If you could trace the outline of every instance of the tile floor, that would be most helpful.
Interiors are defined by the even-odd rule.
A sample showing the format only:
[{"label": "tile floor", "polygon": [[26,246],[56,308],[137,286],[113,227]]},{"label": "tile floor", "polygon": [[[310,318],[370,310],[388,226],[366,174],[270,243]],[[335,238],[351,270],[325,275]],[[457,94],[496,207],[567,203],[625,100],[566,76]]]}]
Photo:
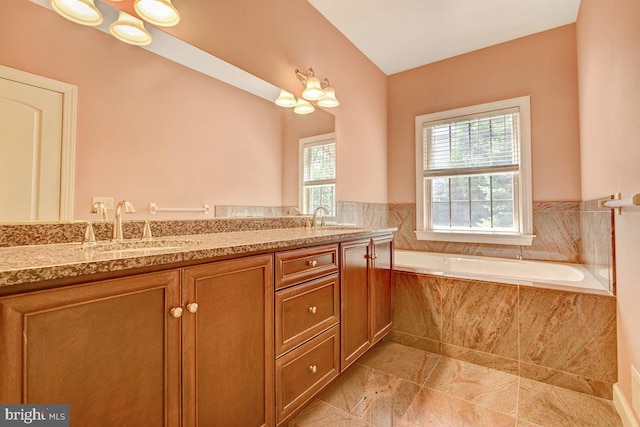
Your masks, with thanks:
[{"label": "tile floor", "polygon": [[304,410],[287,425],[291,427],[405,427],[428,426],[455,427],[461,426],[478,427],[530,427],[623,426],[611,401],[557,387],[503,372],[390,342],[382,342],[351,367]]}]

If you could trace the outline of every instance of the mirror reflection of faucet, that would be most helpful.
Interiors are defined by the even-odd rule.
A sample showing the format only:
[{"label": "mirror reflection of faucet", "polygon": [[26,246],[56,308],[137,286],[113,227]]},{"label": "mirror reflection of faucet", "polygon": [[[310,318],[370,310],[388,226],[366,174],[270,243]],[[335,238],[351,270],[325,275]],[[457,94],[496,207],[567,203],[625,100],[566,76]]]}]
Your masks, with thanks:
[{"label": "mirror reflection of faucet", "polygon": [[96,213],[100,215],[100,220],[102,221],[106,221],[108,220],[107,213],[107,209],[105,203],[101,201],[97,201],[99,202],[94,202],[91,208],[90,213],[96,214]]}]

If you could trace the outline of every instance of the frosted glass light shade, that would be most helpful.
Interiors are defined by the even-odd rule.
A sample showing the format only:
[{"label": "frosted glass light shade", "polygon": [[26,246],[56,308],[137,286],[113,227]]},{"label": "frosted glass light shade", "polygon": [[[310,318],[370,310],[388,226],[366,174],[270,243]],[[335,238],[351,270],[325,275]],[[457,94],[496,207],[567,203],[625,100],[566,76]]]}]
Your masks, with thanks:
[{"label": "frosted glass light shade", "polygon": [[302,94],[303,98],[310,100],[317,100],[323,97],[325,93],[322,89],[320,80],[317,77],[313,76],[307,79],[306,84],[306,88]]},{"label": "frosted glass light shade", "polygon": [[95,5],[93,0],[50,0],[50,4],[55,11],[62,16],[71,21],[82,25],[93,26],[99,26],[103,21],[103,17],[100,11]]},{"label": "frosted glass light shade", "polygon": [[155,25],[166,27],[174,26],[178,24],[180,20],[180,15],[176,8],[172,4],[171,0],[136,0],[134,6],[136,13],[145,20]]},{"label": "frosted glass light shade", "polygon": [[337,107],[340,104],[335,95],[335,90],[329,86],[324,89],[325,96],[319,100],[318,99],[317,105],[327,108]]},{"label": "frosted glass light shade", "polygon": [[279,97],[275,100],[276,105],[283,107],[294,107],[298,104],[293,94],[290,93],[284,90],[281,90]]},{"label": "frosted glass light shade", "polygon": [[134,45],[143,46],[150,44],[152,40],[152,35],[145,29],[143,22],[139,19],[128,14],[120,10],[118,20],[109,26],[110,32],[118,39],[126,43]]},{"label": "frosted glass light shade", "polygon": [[309,114],[315,111],[315,107],[311,104],[303,99],[298,99],[296,106],[294,108],[294,113],[303,115],[305,114]]}]

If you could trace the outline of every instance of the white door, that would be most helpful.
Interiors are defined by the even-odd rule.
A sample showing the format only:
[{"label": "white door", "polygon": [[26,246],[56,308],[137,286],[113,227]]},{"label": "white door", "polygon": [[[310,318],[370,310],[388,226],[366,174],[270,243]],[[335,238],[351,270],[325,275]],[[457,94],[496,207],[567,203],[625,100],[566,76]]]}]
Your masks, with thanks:
[{"label": "white door", "polygon": [[47,220],[58,220],[60,216],[60,199],[61,177],[63,112],[63,93],[0,78],[0,221]]}]

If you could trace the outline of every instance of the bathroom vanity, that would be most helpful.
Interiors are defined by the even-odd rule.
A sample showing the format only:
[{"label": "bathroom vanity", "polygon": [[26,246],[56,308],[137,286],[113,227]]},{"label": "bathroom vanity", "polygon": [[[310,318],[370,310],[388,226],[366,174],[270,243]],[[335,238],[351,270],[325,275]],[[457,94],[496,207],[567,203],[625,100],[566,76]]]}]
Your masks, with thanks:
[{"label": "bathroom vanity", "polygon": [[[349,230],[320,231],[299,229],[217,233],[199,241],[194,235],[188,245],[140,252],[97,251],[72,265],[33,266],[48,279],[31,291],[28,282],[15,287],[4,283],[0,306],[0,373],[0,401],[4,403],[70,403],[71,426],[284,426],[303,406],[391,329],[393,319],[392,230],[353,229]],[[122,267],[101,281],[81,272],[101,270],[102,263]],[[76,271],[70,283],[65,271]],[[37,252],[38,246],[19,250]],[[274,235],[265,241],[265,233]]]}]

